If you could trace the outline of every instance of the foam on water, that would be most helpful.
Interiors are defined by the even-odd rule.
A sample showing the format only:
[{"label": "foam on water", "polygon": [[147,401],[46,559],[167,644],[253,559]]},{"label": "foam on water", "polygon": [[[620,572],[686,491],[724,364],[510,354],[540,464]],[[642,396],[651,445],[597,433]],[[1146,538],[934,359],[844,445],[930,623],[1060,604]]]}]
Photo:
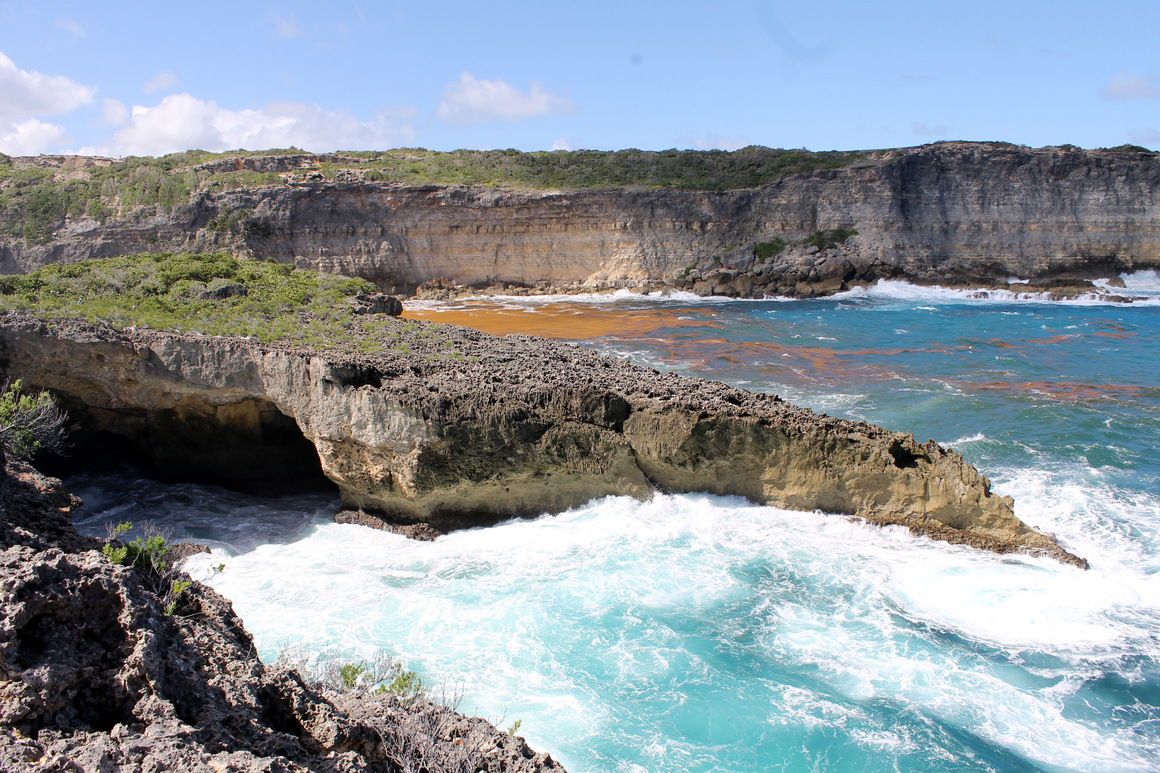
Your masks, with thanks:
[{"label": "foam on water", "polygon": [[[837,414],[941,439],[989,474],[998,493],[1015,497],[1017,515],[1092,562],[1087,572],[1030,556],[998,556],[822,514],[794,513],[708,496],[658,496],[646,502],[611,497],[558,516],[449,535],[429,544],[329,521],[325,496],[294,514],[294,502],[241,499],[216,489],[152,487],[148,496],[126,494],[137,486],[93,481],[84,495],[116,520],[161,516],[215,547],[214,556],[193,558],[194,568],[234,601],[267,659],[295,644],[338,658],[366,657],[388,648],[432,680],[463,691],[465,708],[520,727],[535,747],[550,750],[574,771],[897,771],[1155,771],[1160,749],[1160,396],[1156,379],[1160,319],[1154,306],[944,298],[936,290],[885,287],[882,294],[773,304],[678,299],[679,313],[666,301],[622,297],[609,313],[648,315],[648,325],[624,325],[588,344],[660,368],[719,378]],[[1129,293],[1160,292],[1160,276],[1150,273],[1125,276]],[[90,513],[81,522],[95,532],[102,517]]]},{"label": "foam on water", "polygon": [[[906,302],[965,303],[1038,303],[1076,305],[1100,305],[1119,301],[1110,301],[1100,293],[1088,293],[1065,299],[1056,298],[1049,292],[1031,292],[1014,289],[970,288],[948,288],[936,285],[932,286],[917,285],[901,280],[880,279],[875,284],[865,287],[858,287],[830,296],[837,300],[865,298],[886,299]],[[1143,275],[1156,273],[1149,271],[1123,276],[1125,283],[1124,293],[1132,297],[1134,303],[1148,306],[1160,304],[1160,282]],[[1095,281],[1097,286],[1116,292],[1116,288],[1108,287],[1108,279]]]},{"label": "foam on water", "polygon": [[[1139,736],[1130,723],[1090,710],[1092,683],[1134,661],[1150,672],[1157,670],[1160,594],[1114,536],[1088,538],[1095,569],[1085,573],[1043,558],[995,556],[914,537],[900,529],[875,529],[838,517],[757,507],[736,499],[696,496],[658,496],[647,502],[612,497],[558,516],[459,533],[425,544],[352,526],[321,524],[306,539],[225,558],[226,570],[207,579],[234,602],[268,659],[295,643],[353,658],[391,648],[430,678],[461,686],[471,711],[523,720],[522,733],[578,770],[756,770],[781,759],[793,769],[820,759],[868,770],[924,770],[932,757],[945,759],[948,770],[987,770],[998,759],[995,769],[1019,769],[1028,764],[1071,770],[1147,770],[1154,736]],[[831,738],[823,756],[805,752],[820,735]]]}]

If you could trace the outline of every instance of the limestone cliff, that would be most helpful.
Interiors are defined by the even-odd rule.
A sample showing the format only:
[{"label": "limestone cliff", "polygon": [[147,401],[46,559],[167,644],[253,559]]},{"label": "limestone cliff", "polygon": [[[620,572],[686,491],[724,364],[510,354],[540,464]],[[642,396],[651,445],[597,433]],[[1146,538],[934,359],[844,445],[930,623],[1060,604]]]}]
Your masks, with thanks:
[{"label": "limestone cliff", "polygon": [[340,487],[345,503],[396,523],[427,523],[441,530],[563,510],[604,494],[644,496],[655,490],[738,495],[780,507],[847,514],[878,524],[903,524],[917,533],[997,551],[1030,550],[1082,565],[1082,561],[1014,517],[1012,499],[991,494],[988,481],[955,452],[868,424],[814,414],[770,396],[636,366],[577,347],[526,337],[498,338],[467,329],[394,320],[398,335],[395,351],[385,355],[311,351],[238,339],[139,330],[123,332],[79,322],[46,322],[15,313],[0,315],[0,373],[58,393],[87,427],[132,438],[161,464],[185,465],[191,437],[223,453],[194,455],[203,466],[218,458],[225,473],[282,447],[286,427],[271,417],[287,415],[316,450],[323,472]]},{"label": "limestone cliff", "polygon": [[[0,273],[21,273],[49,263],[140,252],[229,250],[262,258],[365,277],[393,290],[408,291],[434,280],[462,286],[510,285],[568,289],[666,285],[726,295],[821,294],[884,277],[953,285],[1001,284],[1011,277],[1071,284],[1124,271],[1160,266],[1160,154],[1126,149],[1087,151],[1072,147],[1033,149],[1002,144],[948,143],[912,149],[870,152],[846,167],[791,175],[759,188],[722,191],[608,189],[604,190],[539,191],[448,185],[411,186],[366,180],[355,174],[308,175],[285,183],[220,192],[205,189],[167,213],[155,206],[101,224],[84,216],[61,223],[44,245],[0,236]],[[310,156],[245,160],[256,169],[309,169]],[[835,229],[857,230],[858,235],[835,245],[802,243],[809,235]],[[761,259],[753,246],[779,240],[788,247]],[[336,156],[323,159],[332,166],[344,160]]]}]

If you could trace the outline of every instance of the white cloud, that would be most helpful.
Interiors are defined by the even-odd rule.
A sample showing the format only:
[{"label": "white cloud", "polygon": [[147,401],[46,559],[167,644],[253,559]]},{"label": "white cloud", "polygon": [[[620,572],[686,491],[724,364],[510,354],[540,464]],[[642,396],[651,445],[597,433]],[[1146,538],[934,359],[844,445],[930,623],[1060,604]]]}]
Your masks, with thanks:
[{"label": "white cloud", "polygon": [[118,100],[111,98],[104,98],[102,101],[102,113],[101,122],[105,124],[114,125],[123,125],[129,118],[129,112],[125,105]]},{"label": "white cloud", "polygon": [[38,116],[67,113],[92,101],[96,92],[95,88],[81,85],[63,76],[54,76],[18,69],[12,60],[0,52],[0,100],[0,132],[14,129],[17,121]]},{"label": "white cloud", "polygon": [[546,115],[577,112],[577,107],[570,99],[544,90],[540,82],[533,82],[528,93],[521,92],[501,79],[489,80],[475,78],[470,72],[464,72],[458,81],[447,85],[435,112],[435,118],[451,125],[465,126],[495,121],[516,121]]},{"label": "white cloud", "polygon": [[574,149],[565,136],[555,139],[550,149],[553,151],[559,150],[570,151]]},{"label": "white cloud", "polygon": [[54,142],[64,136],[65,128],[58,125],[42,122],[36,119],[29,119],[24,121],[13,123],[7,131],[0,135],[0,152],[10,155],[34,155],[42,153]]},{"label": "white cloud", "polygon": [[141,88],[146,93],[151,93],[168,88],[178,81],[175,73],[169,70],[165,70],[158,73],[152,78],[144,83]]},{"label": "white cloud", "polygon": [[86,36],[86,31],[74,20],[66,16],[58,16],[56,20],[56,27],[65,31],[72,35],[75,40]]},{"label": "white cloud", "polygon": [[750,144],[745,136],[741,136],[730,138],[714,133],[693,138],[692,143],[693,147],[700,150],[706,150],[717,149],[731,151],[744,147]]},{"label": "white cloud", "polygon": [[276,13],[271,15],[271,20],[274,27],[275,36],[288,39],[299,37],[303,34],[297,24],[293,12],[284,18]]},{"label": "white cloud", "polygon": [[1110,99],[1160,99],[1160,75],[1153,73],[1146,73],[1144,77],[1133,77],[1122,72],[1100,90],[1101,95]]},{"label": "white cloud", "polygon": [[186,93],[168,95],[155,107],[134,106],[129,123],[105,143],[81,149],[82,153],[114,156],[137,155],[160,155],[192,149],[215,151],[243,148],[254,150],[294,146],[317,152],[344,149],[386,148],[414,142],[417,136],[412,123],[417,115],[413,109],[384,110],[367,122],[347,112],[323,110],[319,105],[294,102],[274,102],[256,110],[230,110],[219,107],[215,102],[198,99]]}]

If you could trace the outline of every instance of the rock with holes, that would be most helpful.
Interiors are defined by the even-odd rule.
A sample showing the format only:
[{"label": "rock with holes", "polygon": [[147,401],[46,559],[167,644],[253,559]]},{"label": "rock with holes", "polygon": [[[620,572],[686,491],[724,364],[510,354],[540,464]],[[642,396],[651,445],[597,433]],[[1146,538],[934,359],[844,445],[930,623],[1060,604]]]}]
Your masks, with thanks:
[{"label": "rock with holes", "polygon": [[396,321],[373,335],[392,337],[395,347],[378,355],[360,354],[358,338],[345,350],[318,351],[240,339],[144,330],[122,332],[75,321],[43,321],[14,313],[0,314],[0,358],[9,377],[56,391],[89,426],[137,439],[163,468],[168,460],[195,460],[226,475],[262,466],[296,443],[311,446],[323,473],[338,486],[347,507],[399,524],[425,523],[440,531],[560,511],[604,495],[648,496],[655,491],[741,495],[757,503],[855,516],[877,524],[901,524],[920,534],[1001,552],[1030,550],[1082,565],[1083,561],[1015,517],[1012,499],[992,494],[989,482],[957,453],[881,427],[816,414],[775,397],[632,365],[579,347],[523,336],[497,337],[453,326]]},{"label": "rock with holes", "polygon": [[395,297],[379,293],[373,294],[359,294],[351,301],[351,309],[354,314],[363,315],[383,314],[396,317],[401,316],[403,309],[402,303]]},{"label": "rock with holes", "polygon": [[[170,615],[159,595],[173,578],[113,564],[73,530],[67,514],[77,501],[27,465],[5,464],[0,457],[0,498],[5,522],[0,565],[0,770],[269,772],[274,771],[394,771],[424,767],[432,773],[481,769],[519,773],[557,773],[561,766],[487,723],[425,701],[405,702],[393,697],[331,692],[286,668],[265,666],[256,658],[254,644],[226,599],[196,582],[182,593]],[[481,748],[515,750],[495,766],[484,761]]]}]

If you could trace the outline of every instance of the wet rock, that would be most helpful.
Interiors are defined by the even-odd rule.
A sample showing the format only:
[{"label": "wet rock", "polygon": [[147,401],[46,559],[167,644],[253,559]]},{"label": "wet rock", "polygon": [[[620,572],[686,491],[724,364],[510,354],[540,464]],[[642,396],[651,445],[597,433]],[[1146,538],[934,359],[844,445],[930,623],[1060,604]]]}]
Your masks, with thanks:
[{"label": "wet rock", "polygon": [[[176,574],[161,576],[137,568],[115,565],[73,530],[64,510],[76,503],[50,481],[24,465],[0,467],[0,496],[6,520],[21,524],[5,531],[6,545],[0,553],[0,736],[0,770],[235,771],[394,771],[424,767],[432,773],[480,769],[533,773],[563,771],[549,756],[528,751],[521,741],[485,723],[424,700],[408,702],[393,696],[329,690],[284,667],[264,665],[256,658],[254,644],[226,599],[196,581],[179,595],[170,614],[162,594]],[[482,748],[503,751],[485,759]]]}]

